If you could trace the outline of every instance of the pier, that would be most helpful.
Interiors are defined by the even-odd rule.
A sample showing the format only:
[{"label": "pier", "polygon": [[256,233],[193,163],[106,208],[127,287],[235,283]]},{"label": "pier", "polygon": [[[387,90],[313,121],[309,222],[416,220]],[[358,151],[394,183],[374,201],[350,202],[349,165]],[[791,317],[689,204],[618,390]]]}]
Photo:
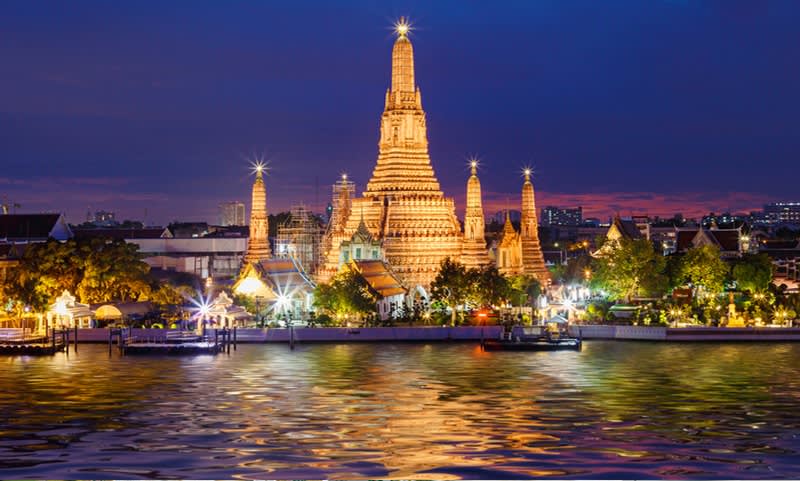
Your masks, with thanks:
[{"label": "pier", "polygon": [[[70,329],[51,329],[46,332],[33,332],[27,329],[21,328],[5,328],[0,330],[0,355],[9,355],[13,356],[22,355],[52,355],[57,352],[66,351],[70,343],[71,333]],[[77,330],[72,336],[75,348],[77,350]]]},{"label": "pier", "polygon": [[185,355],[230,353],[232,346],[235,351],[236,339],[236,329],[216,329],[199,334],[193,331],[167,331],[151,330],[135,332],[128,327],[108,330],[108,341],[109,355],[111,353],[115,344],[121,355],[135,355],[139,354],[156,355]]}]

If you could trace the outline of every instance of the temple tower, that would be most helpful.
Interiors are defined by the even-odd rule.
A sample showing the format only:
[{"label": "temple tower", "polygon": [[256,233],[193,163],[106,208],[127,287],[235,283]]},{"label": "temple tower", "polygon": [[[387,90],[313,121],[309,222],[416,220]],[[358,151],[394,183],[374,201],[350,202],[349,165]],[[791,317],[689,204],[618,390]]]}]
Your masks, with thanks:
[{"label": "temple tower", "polygon": [[244,259],[246,263],[256,263],[262,260],[270,258],[270,248],[268,239],[269,231],[268,219],[266,201],[266,191],[262,175],[263,167],[259,164],[256,168],[256,177],[252,189],[252,198],[248,245],[246,254]]},{"label": "temple tower", "polygon": [[470,161],[471,175],[467,183],[466,207],[464,218],[464,239],[462,248],[461,263],[470,268],[486,266],[490,263],[485,240],[485,222],[481,196],[481,186],[477,174],[477,160]]},{"label": "temple tower", "polygon": [[[460,224],[455,215],[455,205],[453,199],[445,197],[435,176],[429,156],[425,113],[422,108],[420,91],[415,84],[413,50],[408,34],[408,24],[402,19],[396,27],[397,37],[392,50],[392,66],[391,87],[386,93],[384,111],[381,118],[377,163],[362,197],[354,199],[343,229],[345,236],[353,235],[360,223],[362,211],[364,224],[376,239],[382,240],[386,259],[394,271],[409,288],[419,286],[426,290],[435,277],[441,261],[449,257],[458,261],[461,255],[463,237]],[[329,248],[338,251],[339,245],[332,235]]]},{"label": "temple tower", "polygon": [[521,229],[520,235],[521,239],[523,273],[535,276],[543,286],[550,283],[550,275],[545,265],[538,235],[538,222],[536,212],[534,189],[530,178],[531,174],[530,169],[524,169],[524,176],[525,179],[522,190]]}]

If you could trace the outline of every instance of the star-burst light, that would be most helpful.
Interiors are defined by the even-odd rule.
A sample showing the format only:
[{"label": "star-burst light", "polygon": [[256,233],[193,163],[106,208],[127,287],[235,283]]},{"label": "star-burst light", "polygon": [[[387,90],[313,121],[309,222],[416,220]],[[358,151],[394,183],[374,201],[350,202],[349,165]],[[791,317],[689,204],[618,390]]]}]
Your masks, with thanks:
[{"label": "star-burst light", "polygon": [[400,17],[400,19],[394,23],[394,30],[397,35],[401,37],[406,37],[411,30],[412,30],[412,26],[410,22],[404,17]]}]

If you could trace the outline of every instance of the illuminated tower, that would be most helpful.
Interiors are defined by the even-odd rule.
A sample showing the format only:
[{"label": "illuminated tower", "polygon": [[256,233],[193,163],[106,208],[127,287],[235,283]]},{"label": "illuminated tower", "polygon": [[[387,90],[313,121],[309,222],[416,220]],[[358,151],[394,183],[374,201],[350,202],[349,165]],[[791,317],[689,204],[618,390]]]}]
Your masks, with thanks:
[{"label": "illuminated tower", "polygon": [[525,179],[522,190],[522,201],[521,230],[520,234],[521,240],[522,259],[523,273],[535,276],[539,282],[545,285],[549,284],[550,276],[545,264],[538,236],[538,222],[536,212],[534,189],[530,179],[531,175],[530,169],[524,169],[524,175]]},{"label": "illuminated tower", "polygon": [[269,233],[268,218],[266,204],[266,191],[262,174],[263,166],[259,164],[255,167],[256,173],[256,178],[252,188],[252,200],[249,231],[249,237],[247,251],[244,259],[246,263],[255,263],[270,258],[270,250],[268,238]]},{"label": "illuminated tower", "polygon": [[464,239],[462,247],[461,263],[468,267],[480,267],[490,263],[486,246],[484,224],[484,213],[482,208],[481,189],[480,182],[477,176],[477,160],[470,161],[471,175],[467,183],[466,206],[464,220]]},{"label": "illuminated tower", "polygon": [[[415,86],[413,48],[408,36],[409,25],[402,19],[396,26],[397,37],[392,50],[392,83],[385,97],[385,108],[381,119],[378,160],[362,197],[354,199],[351,212],[344,223],[344,231],[351,236],[359,226],[362,211],[364,223],[375,238],[382,240],[386,259],[393,269],[409,288],[417,286],[427,289],[438,271],[440,263],[446,258],[459,259],[461,255],[462,234],[460,224],[455,215],[454,199],[444,197],[434,173],[429,156],[425,113],[422,108],[420,90]],[[339,245],[332,241],[330,248],[338,250]]]}]

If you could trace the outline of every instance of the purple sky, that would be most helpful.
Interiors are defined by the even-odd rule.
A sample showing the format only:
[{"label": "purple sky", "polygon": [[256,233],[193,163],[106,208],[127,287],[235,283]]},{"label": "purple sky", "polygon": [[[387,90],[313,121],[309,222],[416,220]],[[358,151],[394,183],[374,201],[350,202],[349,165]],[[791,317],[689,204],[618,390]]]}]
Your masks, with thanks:
[{"label": "purple sky", "polygon": [[345,170],[363,188],[371,173],[377,154],[378,123],[390,78],[391,22],[402,14],[412,18],[418,82],[427,114],[432,161],[444,191],[462,204],[467,175],[466,158],[479,155],[487,215],[519,199],[521,166],[534,165],[538,204],[584,205],[588,215],[606,216],[613,212],[694,215],[709,211],[755,209],[768,200],[797,200],[800,96],[800,2],[719,0],[450,2],[313,2],[304,0],[279,2],[46,2],[6,1],[0,15],[0,199],[22,204],[20,211],[64,211],[73,223],[83,220],[86,210],[116,210],[120,218],[144,218],[160,224],[174,219],[215,221],[220,200],[249,200],[248,157],[265,152],[273,168],[267,181],[270,212],[301,201],[321,208],[330,196],[330,184]]}]

